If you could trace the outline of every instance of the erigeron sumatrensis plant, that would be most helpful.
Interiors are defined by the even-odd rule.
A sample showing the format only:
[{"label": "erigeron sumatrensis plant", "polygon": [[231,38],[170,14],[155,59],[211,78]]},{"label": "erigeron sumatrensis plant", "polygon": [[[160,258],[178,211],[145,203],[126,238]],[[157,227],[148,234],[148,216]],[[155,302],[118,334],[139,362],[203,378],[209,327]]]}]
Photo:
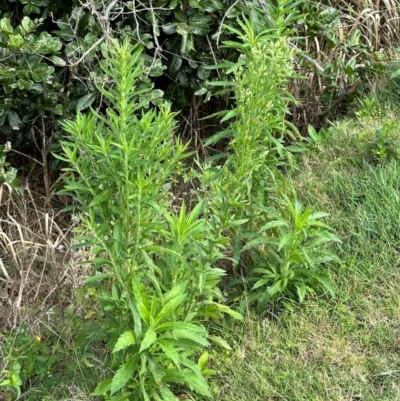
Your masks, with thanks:
[{"label": "erigeron sumatrensis plant", "polygon": [[177,213],[171,212],[167,204],[170,197],[165,195],[175,175],[183,171],[181,160],[189,155],[184,144],[177,138],[172,139],[175,114],[167,107],[144,112],[137,99],[152,88],[138,88],[138,81],[144,73],[141,50],[126,41],[122,44],[111,43],[101,69],[115,82],[107,87],[98,88],[106,100],[108,107],[104,115],[92,110],[84,115],[79,113],[75,121],[66,121],[63,125],[69,136],[62,144],[65,155],[59,158],[69,164],[64,170],[65,190],[61,192],[77,199],[81,226],[77,231],[79,244],[93,247],[93,276],[87,280],[87,285],[94,287],[101,307],[101,324],[98,330],[91,333],[90,339],[105,338],[112,353],[111,367],[115,374],[98,385],[93,394],[111,400],[178,400],[173,389],[183,386],[205,397],[212,397],[204,377],[212,372],[206,367],[206,353],[195,363],[192,359],[212,342],[229,348],[225,341],[209,334],[204,324],[209,318],[219,318],[223,312],[240,318],[239,314],[220,304],[223,296],[217,286],[224,272],[211,266],[222,257],[227,241],[217,225],[210,224],[203,214],[203,203],[199,202],[190,212],[183,204]]},{"label": "erigeron sumatrensis plant", "polygon": [[289,78],[293,75],[292,54],[287,41],[283,38],[268,42],[259,42],[253,47],[247,59],[245,70],[240,68],[236,71],[237,120],[234,126],[236,135],[230,146],[234,151],[230,161],[236,177],[246,177],[245,172],[252,172],[242,182],[247,184],[243,191],[247,191],[250,206],[247,218],[258,221],[241,236],[246,243],[240,251],[249,253],[251,270],[245,279],[250,293],[246,297],[246,307],[256,302],[258,311],[263,311],[269,303],[279,299],[290,309],[294,300],[303,301],[307,295],[320,288],[334,297],[335,293],[328,271],[323,267],[337,260],[325,245],[339,240],[321,220],[328,214],[315,212],[311,209],[304,210],[296,199],[295,191],[291,184],[281,173],[280,169],[292,161],[291,148],[284,143],[288,138],[295,139],[296,129],[285,120],[289,102],[295,101],[286,88]]},{"label": "erigeron sumatrensis plant", "polygon": [[[230,67],[235,77],[235,89],[236,107],[225,115],[224,120],[233,119],[229,131],[231,138],[226,162],[207,183],[214,209],[227,210],[236,217],[236,224],[230,225],[229,230],[234,241],[233,259],[243,272],[251,271],[243,277],[233,280],[232,284],[243,288],[243,282],[247,288],[243,304],[244,308],[256,303],[258,311],[263,311],[269,303],[280,299],[287,307],[292,308],[292,301],[303,301],[308,294],[320,289],[334,295],[334,289],[326,266],[337,259],[326,248],[329,243],[338,240],[321,220],[327,214],[315,212],[311,209],[304,210],[297,201],[293,186],[281,172],[294,163],[293,151],[297,148],[288,145],[288,141],[300,138],[296,128],[285,119],[290,102],[296,102],[286,87],[293,76],[293,53],[286,38],[278,34],[283,29],[269,30],[256,34],[251,23],[246,21],[240,23],[243,32],[234,31],[242,42],[227,42],[226,46],[240,49],[243,53],[238,62]],[[211,144],[223,136],[217,134],[207,142]],[[227,208],[221,199],[226,199],[229,204]]]}]

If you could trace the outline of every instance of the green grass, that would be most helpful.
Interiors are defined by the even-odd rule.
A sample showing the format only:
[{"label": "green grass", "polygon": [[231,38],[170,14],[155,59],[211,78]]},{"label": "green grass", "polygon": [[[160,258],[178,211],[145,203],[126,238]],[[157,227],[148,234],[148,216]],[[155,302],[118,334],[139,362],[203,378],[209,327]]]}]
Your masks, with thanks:
[{"label": "green grass", "polygon": [[[0,386],[0,401],[10,401],[22,399],[29,401],[94,401],[99,399],[90,395],[97,383],[102,380],[107,371],[100,363],[108,355],[102,346],[92,347],[92,354],[85,354],[86,359],[82,359],[81,345],[91,331],[91,322],[81,316],[83,305],[79,297],[76,308],[68,308],[61,313],[58,308],[54,308],[54,313],[47,316],[43,313],[37,319],[41,325],[39,326],[37,321],[29,325],[21,325],[10,331],[0,330],[0,374],[2,369],[11,370],[15,362],[21,365],[20,377],[22,381],[20,398],[16,397],[16,391],[12,391],[7,387]],[[3,373],[0,377],[0,383],[9,377]],[[86,301],[85,307],[91,309],[90,301]],[[85,291],[79,291],[84,297]]]},{"label": "green grass", "polygon": [[400,400],[400,187],[400,162],[372,165],[365,162],[364,158],[368,143],[373,138],[376,126],[390,118],[400,126],[400,118],[396,120],[395,112],[386,110],[380,119],[346,120],[336,124],[326,142],[304,157],[294,178],[300,198],[305,205],[330,213],[328,221],[342,241],[336,250],[342,262],[331,272],[337,288],[336,300],[326,297],[310,298],[293,312],[286,312],[275,317],[255,317],[249,313],[244,323],[226,321],[222,330],[234,347],[230,354],[214,354],[213,367],[220,372],[213,384],[218,400],[243,401],[286,400],[290,401],[337,400],[355,401]]}]

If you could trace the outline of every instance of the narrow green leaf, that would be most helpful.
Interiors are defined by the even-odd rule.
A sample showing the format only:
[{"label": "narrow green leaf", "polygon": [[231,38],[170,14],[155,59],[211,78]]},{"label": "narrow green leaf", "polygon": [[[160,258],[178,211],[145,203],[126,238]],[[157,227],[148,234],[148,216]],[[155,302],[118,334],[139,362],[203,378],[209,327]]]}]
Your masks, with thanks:
[{"label": "narrow green leaf", "polygon": [[259,229],[259,232],[262,232],[268,230],[272,228],[284,226],[287,227],[288,225],[286,221],[282,220],[275,220],[266,224]]},{"label": "narrow green leaf", "polygon": [[194,95],[196,96],[200,96],[208,92],[207,88],[203,87],[202,86],[199,90],[195,91]]},{"label": "narrow green leaf", "polygon": [[313,272],[312,274],[315,279],[324,287],[324,289],[328,291],[332,297],[335,297],[336,295],[335,289],[333,285],[332,281],[328,273],[322,272]]},{"label": "narrow green leaf", "polygon": [[197,364],[198,364],[198,366],[201,371],[207,367],[209,356],[209,354],[206,350],[200,357]]},{"label": "narrow green leaf", "polygon": [[231,316],[235,319],[239,320],[243,320],[243,316],[240,313],[233,310],[227,306],[226,305],[216,304],[217,307],[219,311],[227,314]]},{"label": "narrow green leaf", "polygon": [[108,188],[105,190],[101,191],[99,195],[98,195],[93,199],[89,205],[89,207],[93,207],[105,201],[110,201],[111,197],[112,199],[112,194],[115,195],[115,189],[113,188]]},{"label": "narrow green leaf", "polygon": [[221,337],[212,335],[208,335],[208,339],[212,342],[221,347],[228,350],[231,350],[231,348],[229,344],[223,339]]},{"label": "narrow green leaf", "polygon": [[278,251],[279,251],[283,248],[289,243],[291,239],[291,235],[290,233],[286,233],[281,239],[278,246]]},{"label": "narrow green leaf", "polygon": [[261,279],[256,282],[252,288],[252,290],[254,290],[261,287],[266,285],[267,284],[271,283],[271,278],[263,278],[265,279]]},{"label": "narrow green leaf", "polygon": [[265,244],[278,245],[278,239],[276,238],[268,238],[263,236],[259,236],[259,237],[252,240],[247,243],[242,249],[242,251],[246,251],[247,250],[252,249],[262,244]]},{"label": "narrow green leaf", "polygon": [[236,117],[238,112],[237,111],[236,109],[233,109],[229,111],[221,120],[221,122],[224,122],[231,119]]},{"label": "narrow green leaf", "polygon": [[278,281],[273,284],[273,285],[268,288],[267,292],[270,297],[272,297],[277,294],[281,292],[283,288],[282,289],[283,280],[278,280]]},{"label": "narrow green leaf", "polygon": [[248,219],[236,219],[238,220],[234,220],[229,223],[233,226],[239,226],[244,224],[248,222],[250,220]]},{"label": "narrow green leaf", "polygon": [[95,275],[86,279],[85,283],[97,282],[114,277],[114,275],[112,274],[97,274],[99,275]]},{"label": "narrow green leaf", "polygon": [[391,76],[390,79],[392,79],[396,78],[400,76],[400,69],[396,70]]}]

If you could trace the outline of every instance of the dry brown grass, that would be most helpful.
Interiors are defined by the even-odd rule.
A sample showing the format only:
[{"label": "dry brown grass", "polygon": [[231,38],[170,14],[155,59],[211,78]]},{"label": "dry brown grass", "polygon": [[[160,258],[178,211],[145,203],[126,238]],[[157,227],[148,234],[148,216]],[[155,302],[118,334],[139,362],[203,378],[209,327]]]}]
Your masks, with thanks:
[{"label": "dry brown grass", "polygon": [[0,188],[0,306],[0,327],[4,329],[13,329],[26,322],[32,327],[38,324],[44,315],[56,306],[63,306],[73,303],[75,298],[75,290],[80,273],[70,247],[73,238],[71,233],[73,226],[70,215],[61,212],[63,205],[54,201],[50,202],[43,196],[26,186],[23,196],[17,195],[5,182]]},{"label": "dry brown grass", "polygon": [[[337,42],[333,47],[327,39],[327,35],[321,32],[312,40],[306,40],[300,47],[311,56],[316,64],[312,64],[306,59],[298,58],[296,68],[298,72],[304,79],[295,80],[292,85],[291,91],[301,105],[298,107],[292,106],[292,120],[296,126],[306,128],[308,124],[320,125],[323,118],[331,117],[348,103],[350,97],[359,92],[363,85],[370,88],[374,86],[379,77],[371,73],[376,62],[383,62],[388,59],[387,52],[400,43],[400,4],[395,0],[371,0],[344,2],[330,0],[325,2],[322,7],[332,7],[340,11],[339,21],[336,27],[330,32],[330,36]],[[351,78],[339,64],[346,65],[352,57],[356,59],[355,73]],[[317,70],[314,65],[319,65],[323,72]],[[308,35],[307,28],[303,35]],[[320,99],[323,94],[324,100]]]}]

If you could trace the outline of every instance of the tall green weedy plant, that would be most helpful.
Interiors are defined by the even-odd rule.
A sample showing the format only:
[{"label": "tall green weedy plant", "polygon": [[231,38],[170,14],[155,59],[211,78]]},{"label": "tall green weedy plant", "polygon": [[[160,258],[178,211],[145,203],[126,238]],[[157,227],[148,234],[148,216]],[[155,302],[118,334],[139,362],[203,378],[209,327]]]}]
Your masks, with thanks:
[{"label": "tall green weedy plant", "polygon": [[[250,293],[245,297],[247,305],[257,303],[260,311],[265,309],[267,303],[282,298],[288,307],[292,304],[284,298],[303,300],[308,293],[320,286],[334,295],[333,287],[328,272],[317,270],[323,265],[335,259],[324,245],[337,239],[320,220],[326,214],[314,213],[311,209],[304,211],[295,199],[294,188],[281,172],[294,163],[293,151],[298,150],[287,142],[299,136],[295,127],[286,120],[289,104],[296,101],[287,89],[290,79],[295,76],[292,66],[293,53],[286,38],[278,35],[279,29],[255,34],[254,29],[246,20],[241,25],[243,32],[237,32],[238,37],[242,40],[243,54],[239,61],[232,69],[235,76],[235,87],[236,108],[226,114],[225,119],[234,118],[228,131],[232,137],[226,162],[215,175],[216,179],[210,183],[211,193],[223,193],[229,201],[232,212],[240,223],[229,228],[234,244],[233,258],[236,264],[241,263],[242,271],[250,270],[250,275],[233,281],[233,285],[246,282]],[[209,139],[209,144],[220,138],[226,132]],[[221,199],[216,197],[213,205]],[[220,201],[219,210],[224,210]]]},{"label": "tall green weedy plant", "polygon": [[236,82],[235,93],[237,104],[235,111],[236,120],[232,127],[234,134],[233,139],[230,144],[230,153],[227,164],[228,169],[234,171],[233,180],[229,180],[228,184],[236,188],[236,192],[241,191],[241,196],[253,201],[263,201],[263,195],[270,191],[270,183],[283,179],[279,173],[278,168],[292,159],[292,155],[286,146],[284,141],[290,138],[295,139],[296,129],[286,121],[285,117],[288,110],[287,106],[290,101],[295,101],[285,87],[292,73],[291,62],[292,54],[285,39],[280,39],[268,42],[264,39],[256,42],[249,55],[243,57],[242,65],[238,66],[235,71],[235,78]]},{"label": "tall green weedy plant", "polygon": [[109,79],[109,87],[98,87],[108,105],[105,116],[92,109],[87,115],[79,114],[75,121],[67,121],[62,125],[70,135],[62,144],[65,156],[58,157],[70,165],[65,169],[65,193],[73,196],[78,203],[81,226],[78,230],[78,246],[90,246],[92,250],[93,276],[86,281],[95,288],[102,310],[102,326],[90,335],[90,340],[105,339],[113,355],[111,367],[115,372],[113,377],[100,383],[92,394],[105,396],[107,400],[177,400],[174,391],[175,387],[185,385],[202,396],[211,397],[204,376],[209,372],[204,365],[205,355],[197,364],[191,359],[194,354],[198,355],[212,341],[229,348],[225,341],[208,333],[203,323],[225,312],[239,318],[241,316],[218,302],[223,297],[217,286],[224,271],[212,267],[213,263],[220,258],[226,238],[220,237],[204,217],[201,202],[189,212],[183,203],[178,214],[169,212],[171,189],[175,175],[183,170],[181,160],[189,155],[181,141],[173,136],[175,114],[165,107],[158,110],[141,111],[143,104],[135,100],[150,88],[139,89],[136,85],[139,78],[144,72],[140,49],[125,42],[121,45],[115,42],[110,45],[106,59],[101,66]]},{"label": "tall green weedy plant", "polygon": [[[239,48],[243,52],[238,62],[230,66],[235,78],[234,87],[236,107],[225,114],[223,120],[233,119],[228,130],[218,134],[209,139],[206,144],[210,145],[227,135],[231,136],[226,162],[214,176],[215,180],[208,180],[206,187],[213,196],[211,201],[217,209],[223,209],[221,197],[215,197],[214,193],[222,193],[230,201],[232,212],[241,223],[230,228],[231,236],[235,239],[234,252],[234,260],[238,263],[243,242],[242,234],[253,229],[254,223],[261,212],[257,206],[269,204],[269,198],[274,196],[280,188],[287,186],[287,181],[279,169],[295,161],[290,149],[285,142],[298,136],[297,129],[284,118],[289,111],[288,104],[295,101],[287,89],[288,82],[294,75],[291,63],[293,54],[286,39],[278,35],[282,27],[271,29],[256,33],[251,23],[246,19],[239,22],[242,30],[233,30],[241,42],[227,42],[225,46]],[[219,202],[218,207],[214,202]]]},{"label": "tall green weedy plant", "polygon": [[340,241],[332,232],[329,226],[320,220],[329,214],[322,212],[316,212],[311,208],[304,210],[300,202],[296,200],[292,202],[288,197],[284,196],[280,207],[269,209],[271,220],[256,231],[247,235],[249,242],[244,246],[243,251],[251,251],[252,263],[253,267],[245,278],[251,291],[246,298],[246,305],[256,304],[259,312],[264,311],[268,303],[280,299],[287,308],[292,309],[292,303],[297,300],[302,302],[309,293],[314,294],[317,289],[322,289],[328,292],[331,296],[335,296],[335,291],[328,270],[320,268],[338,260],[335,254],[325,246],[334,241]]}]

